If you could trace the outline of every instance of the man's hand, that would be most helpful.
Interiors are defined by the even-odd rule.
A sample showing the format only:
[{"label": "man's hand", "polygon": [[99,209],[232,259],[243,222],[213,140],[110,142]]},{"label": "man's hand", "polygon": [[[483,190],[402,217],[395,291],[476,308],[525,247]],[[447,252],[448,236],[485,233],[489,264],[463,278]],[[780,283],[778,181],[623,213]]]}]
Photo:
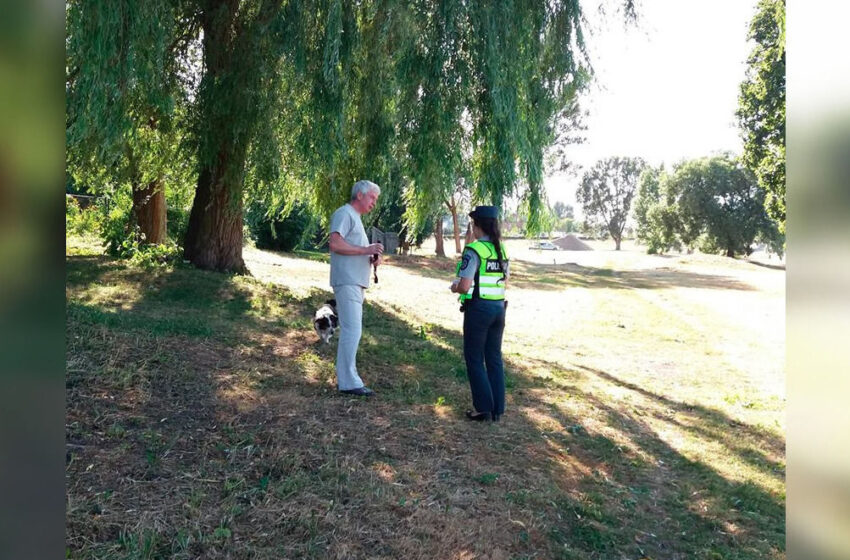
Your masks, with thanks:
[{"label": "man's hand", "polygon": [[381,243],[374,243],[364,247],[364,254],[373,255],[378,254],[376,255],[381,255],[385,249]]}]

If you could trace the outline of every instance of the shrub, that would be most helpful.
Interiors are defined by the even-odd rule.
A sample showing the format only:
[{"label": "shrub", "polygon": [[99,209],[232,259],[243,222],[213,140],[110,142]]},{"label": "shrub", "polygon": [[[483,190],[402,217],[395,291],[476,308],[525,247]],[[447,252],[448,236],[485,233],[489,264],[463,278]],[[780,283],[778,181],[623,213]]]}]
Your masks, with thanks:
[{"label": "shrub", "polygon": [[[314,237],[319,229],[319,218],[312,213],[307,205],[302,203],[296,203],[290,212],[283,218],[269,218],[269,212],[259,203],[252,203],[246,213],[246,222],[250,234],[258,248],[290,252],[296,249],[312,248]],[[278,212],[271,212],[272,216]]]},{"label": "shrub", "polygon": [[100,210],[97,206],[93,205],[86,208],[81,208],[77,200],[72,197],[66,197],[66,232],[78,235],[98,235],[100,232],[102,216]]}]

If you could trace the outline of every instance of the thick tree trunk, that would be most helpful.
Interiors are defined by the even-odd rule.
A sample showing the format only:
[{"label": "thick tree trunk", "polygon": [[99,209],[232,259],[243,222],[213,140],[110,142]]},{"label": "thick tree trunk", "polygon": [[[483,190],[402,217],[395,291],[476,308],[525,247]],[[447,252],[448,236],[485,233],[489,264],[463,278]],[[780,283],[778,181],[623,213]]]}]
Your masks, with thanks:
[{"label": "thick tree trunk", "polygon": [[620,237],[616,237],[614,238],[615,244],[615,250],[618,251],[620,250],[621,246],[621,239]]},{"label": "thick tree trunk", "polygon": [[[211,169],[203,169],[199,175],[197,189],[190,216],[184,246],[184,258],[199,268],[213,270],[243,273],[247,272],[242,256],[243,232],[241,185],[227,182]],[[219,169],[226,167],[222,165]]]},{"label": "thick tree trunk", "polygon": [[436,245],[435,254],[440,257],[446,257],[444,246],[444,240],[442,228],[442,220],[439,215],[436,220],[435,230],[434,230]]},{"label": "thick tree trunk", "polygon": [[[202,15],[204,60],[206,71],[202,79],[201,117],[207,129],[202,141],[200,154],[215,154],[214,157],[202,158],[196,191],[184,243],[184,258],[199,268],[240,273],[247,272],[242,256],[243,234],[242,189],[245,161],[251,128],[255,125],[250,116],[259,84],[254,82],[255,72],[242,76],[236,69],[258,62],[244,59],[245,53],[261,56],[246,45],[252,41],[242,34],[250,32],[245,29],[234,35],[233,27],[240,3],[236,0],[227,0],[205,9]],[[243,115],[244,122],[236,122],[236,114]],[[228,112],[221,112],[222,105],[230,108]]]},{"label": "thick tree trunk", "polygon": [[167,235],[166,203],[163,186],[161,180],[153,181],[143,188],[135,187],[133,191],[133,205],[132,214],[136,223],[139,227],[144,243],[153,244],[161,244],[165,242]]}]

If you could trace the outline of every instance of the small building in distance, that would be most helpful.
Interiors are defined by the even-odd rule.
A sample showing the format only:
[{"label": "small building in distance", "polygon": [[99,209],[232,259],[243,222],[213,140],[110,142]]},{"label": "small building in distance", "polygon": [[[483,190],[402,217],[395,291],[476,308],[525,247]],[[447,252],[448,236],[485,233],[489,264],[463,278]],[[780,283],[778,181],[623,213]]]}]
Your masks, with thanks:
[{"label": "small building in distance", "polygon": [[394,254],[398,251],[399,241],[398,234],[394,232],[384,232],[372,225],[369,232],[370,243],[382,243],[384,247],[384,254]]}]

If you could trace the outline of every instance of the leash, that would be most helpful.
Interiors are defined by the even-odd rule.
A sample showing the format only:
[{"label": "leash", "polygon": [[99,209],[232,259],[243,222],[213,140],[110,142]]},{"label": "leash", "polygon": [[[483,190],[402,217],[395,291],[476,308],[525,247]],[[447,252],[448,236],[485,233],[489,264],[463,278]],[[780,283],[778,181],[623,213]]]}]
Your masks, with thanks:
[{"label": "leash", "polygon": [[377,255],[372,255],[370,258],[370,262],[372,263],[373,267],[373,277],[374,283],[378,284],[377,268],[378,264],[377,263],[377,259],[378,261]]}]

